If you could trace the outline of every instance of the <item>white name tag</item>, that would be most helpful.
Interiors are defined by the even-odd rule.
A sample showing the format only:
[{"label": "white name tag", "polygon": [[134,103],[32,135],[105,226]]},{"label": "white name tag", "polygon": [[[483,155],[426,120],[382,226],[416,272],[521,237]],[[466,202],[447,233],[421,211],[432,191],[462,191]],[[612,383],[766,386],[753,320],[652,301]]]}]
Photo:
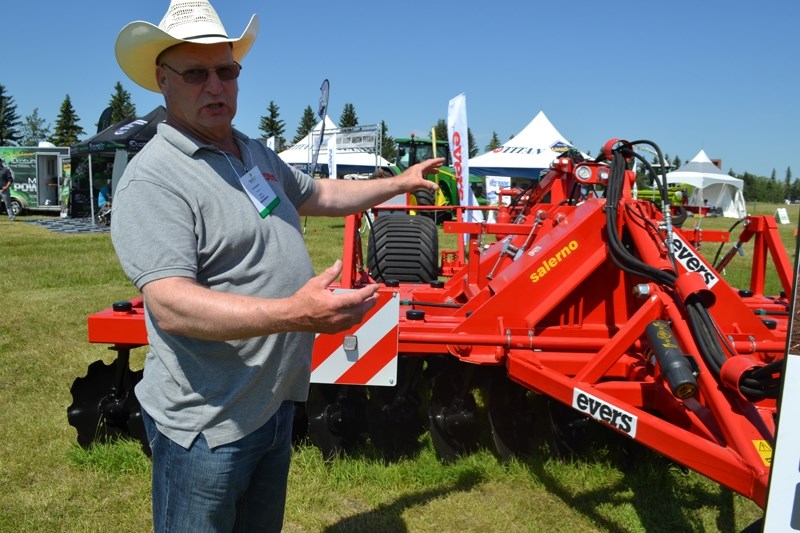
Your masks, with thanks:
[{"label": "white name tag", "polygon": [[280,203],[280,199],[273,190],[267,181],[256,166],[239,179],[245,191],[262,218],[266,218],[273,209]]}]

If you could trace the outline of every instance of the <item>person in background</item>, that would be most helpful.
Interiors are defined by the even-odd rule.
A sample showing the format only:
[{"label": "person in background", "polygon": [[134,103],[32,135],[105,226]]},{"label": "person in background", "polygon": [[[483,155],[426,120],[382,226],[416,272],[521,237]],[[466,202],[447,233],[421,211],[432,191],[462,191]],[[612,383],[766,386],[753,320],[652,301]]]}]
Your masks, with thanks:
[{"label": "person in background", "polygon": [[11,188],[13,185],[13,174],[9,168],[5,165],[4,160],[0,157],[0,196],[4,203],[10,221],[15,221],[15,216],[13,210],[11,199]]},{"label": "person in background", "polygon": [[106,185],[101,188],[98,195],[98,207],[102,209],[105,206],[111,207],[111,199],[112,195],[111,188],[111,184],[110,179]]},{"label": "person in background", "polygon": [[60,215],[61,218],[67,218],[69,213],[69,206],[71,190],[71,178],[65,176],[63,178],[62,185],[60,193],[60,206],[61,210]]},{"label": "person in background", "polygon": [[135,388],[152,454],[152,506],[155,531],[279,531],[282,527],[290,459],[294,402],[306,401],[315,333],[334,333],[356,325],[376,302],[376,284],[335,295],[328,287],[342,273],[340,260],[316,276],[302,236],[301,216],[341,216],[362,211],[400,194],[437,187],[424,176],[437,171],[444,159],[430,160],[412,167],[396,177],[378,180],[317,180],[286,165],[275,152],[233,128],[242,63],[258,33],[258,18],[254,14],[240,38],[230,38],[212,5],[205,0],[173,0],[159,25],[138,21],[126,25],[116,38],[115,53],[122,70],[137,84],[163,95],[168,116],[151,141],[131,160],[114,190],[112,241],[124,271],[143,295],[149,346],[143,376]]}]

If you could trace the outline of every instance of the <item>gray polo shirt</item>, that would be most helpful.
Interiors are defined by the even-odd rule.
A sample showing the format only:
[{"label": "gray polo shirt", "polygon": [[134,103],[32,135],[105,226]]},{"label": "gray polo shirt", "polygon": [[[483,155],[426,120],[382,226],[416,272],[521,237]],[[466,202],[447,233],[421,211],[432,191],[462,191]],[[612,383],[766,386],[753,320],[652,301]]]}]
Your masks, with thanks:
[{"label": "gray polo shirt", "polygon": [[[162,123],[156,136],[130,161],[118,185],[113,206],[112,241],[124,271],[139,290],[150,281],[175,276],[188,277],[213,290],[270,298],[286,297],[294,293],[314,275],[303,237],[297,208],[313,193],[314,179],[287,166],[274,152],[236,131],[243,160],[201,143]],[[307,396],[313,333],[290,333],[226,342],[212,342],[163,332],[146,309],[146,321],[150,350],[146,357],[143,378],[136,388],[137,399],[165,435],[187,449],[201,432],[212,448],[241,439],[265,423],[285,400],[304,401]],[[238,179],[256,165],[281,202],[263,219]]]}]

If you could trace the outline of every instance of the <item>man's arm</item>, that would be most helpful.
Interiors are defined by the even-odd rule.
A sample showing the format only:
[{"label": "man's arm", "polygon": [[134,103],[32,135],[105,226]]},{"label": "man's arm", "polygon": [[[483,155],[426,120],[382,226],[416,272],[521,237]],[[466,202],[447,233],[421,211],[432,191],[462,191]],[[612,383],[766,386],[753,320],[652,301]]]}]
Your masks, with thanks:
[{"label": "man's arm", "polygon": [[286,298],[270,299],[252,297],[210,290],[190,278],[174,277],[153,281],[145,285],[142,290],[147,307],[160,327],[169,333],[202,339],[220,341],[249,338],[284,332],[299,331],[321,333],[332,333],[344,330],[361,321],[365,313],[376,304],[378,285],[372,285],[350,292],[334,295],[327,287],[341,274],[341,262],[337,261],[334,265],[310,280],[292,296]]},{"label": "man's arm", "polygon": [[409,193],[421,189],[435,190],[438,186],[433,182],[426,179],[425,175],[437,172],[444,162],[443,158],[427,160],[412,166],[397,177],[365,180],[331,180],[323,179],[315,181],[315,193],[297,209],[301,215],[338,216],[351,214],[363,211],[388,200],[399,194]]}]

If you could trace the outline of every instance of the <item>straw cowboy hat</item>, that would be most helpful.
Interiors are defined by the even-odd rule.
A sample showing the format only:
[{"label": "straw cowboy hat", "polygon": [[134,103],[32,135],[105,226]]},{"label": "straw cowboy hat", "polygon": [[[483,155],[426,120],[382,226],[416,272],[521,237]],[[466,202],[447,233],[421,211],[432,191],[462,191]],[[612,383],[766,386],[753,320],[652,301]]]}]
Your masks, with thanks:
[{"label": "straw cowboy hat", "polygon": [[115,52],[118,63],[127,76],[139,85],[154,92],[161,92],[155,75],[156,60],[160,53],[172,46],[185,42],[207,44],[213,44],[227,42],[232,43],[233,58],[239,63],[251,49],[258,32],[258,19],[256,15],[252,16],[245,30],[239,38],[229,38],[216,11],[207,0],[171,0],[170,6],[158,26],[144,21],[135,21],[125,26],[118,35],[115,46]]}]

